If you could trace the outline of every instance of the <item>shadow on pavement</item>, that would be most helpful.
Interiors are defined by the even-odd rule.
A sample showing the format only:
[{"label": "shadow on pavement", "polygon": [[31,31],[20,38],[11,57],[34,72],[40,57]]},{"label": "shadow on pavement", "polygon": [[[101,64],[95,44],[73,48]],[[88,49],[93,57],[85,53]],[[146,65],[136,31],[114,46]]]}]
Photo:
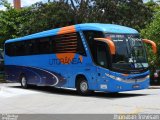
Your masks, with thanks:
[{"label": "shadow on pavement", "polygon": [[[29,89],[26,90],[33,90],[39,92],[53,94],[65,95],[74,96],[79,96],[81,95],[77,95],[79,94],[74,90],[63,89],[51,87],[44,87],[34,86],[30,86]],[[150,94],[140,94],[136,93],[138,94],[134,93],[110,93],[98,92],[94,92],[94,93],[88,96],[84,96],[86,97],[90,97],[101,98],[116,98],[114,99],[119,98],[124,98],[133,97],[142,96],[146,96]],[[9,86],[13,88],[17,88],[24,89],[19,86]]]}]

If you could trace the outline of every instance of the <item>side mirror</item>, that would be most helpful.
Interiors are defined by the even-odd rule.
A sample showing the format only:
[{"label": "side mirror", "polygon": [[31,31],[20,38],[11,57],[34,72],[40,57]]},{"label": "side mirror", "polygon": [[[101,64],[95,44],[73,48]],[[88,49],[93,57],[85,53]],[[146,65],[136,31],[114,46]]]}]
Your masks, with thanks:
[{"label": "side mirror", "polygon": [[107,43],[110,49],[111,54],[114,55],[115,55],[116,51],[116,48],[114,42],[109,39],[105,38],[94,38],[94,40],[101,41]]},{"label": "side mirror", "polygon": [[157,47],[156,43],[151,40],[146,39],[142,39],[142,40],[144,43],[152,45],[152,49],[154,54],[158,53],[157,52]]}]

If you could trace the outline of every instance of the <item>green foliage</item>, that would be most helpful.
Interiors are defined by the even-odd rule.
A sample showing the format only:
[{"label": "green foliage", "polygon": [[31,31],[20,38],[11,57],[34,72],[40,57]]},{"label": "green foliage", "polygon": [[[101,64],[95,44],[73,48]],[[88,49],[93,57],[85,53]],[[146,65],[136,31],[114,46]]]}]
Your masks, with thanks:
[{"label": "green foliage", "polygon": [[8,9],[11,9],[12,8],[10,4],[10,3],[7,2],[7,0],[0,0],[0,5],[2,5]]},{"label": "green foliage", "polygon": [[146,6],[150,8],[150,11],[151,9],[153,14],[159,10],[160,8],[159,4],[160,2],[160,1],[154,2],[154,0],[151,0],[145,4]]},{"label": "green foliage", "polygon": [[23,22],[23,26],[21,26],[21,36],[34,33],[50,29],[53,29],[57,27],[68,26],[66,25],[75,24],[72,22],[74,18],[75,17],[71,14],[72,10],[69,5],[63,2],[50,2],[46,4],[41,3],[37,3],[31,6],[31,10],[29,11],[30,15],[26,18],[28,18],[28,20]]},{"label": "green foliage", "polygon": [[27,11],[26,9],[18,10],[11,8],[9,9],[8,9],[5,11],[1,11],[0,18],[0,26],[1,30],[0,31],[1,41],[3,41],[7,39],[14,38],[20,36],[21,32],[20,34],[20,29],[22,25],[22,21],[23,22],[27,20],[26,17],[21,17],[24,15],[26,15]]},{"label": "green foliage", "polygon": [[68,5],[69,3],[74,11],[74,14],[76,17],[74,22],[76,23],[91,22],[110,23],[119,24],[135,28],[139,30],[145,27],[145,24],[146,26],[148,22],[150,22],[152,15],[152,11],[147,5],[146,7],[142,0],[100,0],[65,0],[63,1],[68,1]]},{"label": "green foliage", "polygon": [[[33,5],[32,6],[21,9],[13,9],[12,7],[8,7],[6,11],[0,11],[0,34],[1,38],[0,39],[2,44],[5,40],[6,40],[34,33],[50,29],[53,29],[57,27],[60,27],[72,24],[74,24],[74,16],[70,13],[72,13],[72,10],[69,5],[63,2],[51,2],[44,4],[40,2]],[[6,1],[5,4],[7,4]]]},{"label": "green foliage", "polygon": [[99,14],[100,16],[98,17],[98,21],[108,23],[114,23],[123,25],[135,28],[139,30],[143,28],[151,19],[152,15],[151,10],[147,7],[146,7],[142,1],[143,0],[111,0],[113,1],[108,0],[98,1],[100,0],[95,0],[95,4],[97,11],[99,11],[98,15]]},{"label": "green foliage", "polygon": [[149,61],[152,66],[157,66],[157,67],[159,66],[160,68],[160,8],[159,10],[155,15],[153,18],[153,21],[149,24],[146,26],[146,28],[141,31],[141,35],[145,38],[153,40],[156,42],[158,50],[158,55],[156,56],[151,53],[151,48],[148,49],[148,52],[150,56],[149,59]]},{"label": "green foliage", "polygon": [[0,11],[0,37],[1,42],[2,44],[5,40],[30,34],[46,30],[69,25],[80,23],[93,22],[108,23],[112,23],[119,24],[135,28],[140,30],[141,29],[151,20],[152,16],[152,12],[151,8],[143,3],[142,0],[101,0],[103,1],[95,0],[59,0],[57,3],[56,1],[52,2],[48,1],[48,3],[42,3],[40,2],[28,7],[17,10],[12,8],[10,4],[5,0],[0,0],[0,4],[4,5],[7,8],[6,11]]}]

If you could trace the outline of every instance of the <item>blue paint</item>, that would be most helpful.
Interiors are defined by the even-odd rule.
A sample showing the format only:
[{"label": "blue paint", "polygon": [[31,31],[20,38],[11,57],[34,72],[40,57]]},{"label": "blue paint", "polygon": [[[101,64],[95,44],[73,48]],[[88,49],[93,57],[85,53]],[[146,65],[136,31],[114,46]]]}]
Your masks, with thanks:
[{"label": "blue paint", "polygon": [[[21,56],[13,57],[5,55],[6,79],[7,80],[14,82],[19,82],[19,78],[21,74],[25,74],[27,77],[29,85],[30,84],[42,85],[51,86],[62,87],[75,88],[76,80],[76,76],[79,75],[84,75],[86,78],[88,82],[89,88],[91,90],[95,90],[109,92],[118,92],[123,91],[136,90],[148,88],[149,84],[149,79],[147,76],[149,75],[149,71],[137,74],[131,74],[127,76],[122,75],[122,73],[114,72],[110,70],[97,66],[93,63],[85,38],[82,32],[80,31],[87,30],[92,30],[101,31],[105,33],[126,34],[138,34],[138,32],[134,29],[118,25],[110,24],[105,24],[91,23],[89,24],[81,24],[75,25],[76,31],[79,32],[82,39],[82,42],[85,48],[87,56],[83,56],[83,62],[78,64],[51,64],[51,60],[53,59],[57,59],[57,56],[54,54],[31,55],[29,56]],[[9,40],[6,41],[5,44],[13,42],[27,40],[37,38],[57,35],[58,31],[59,33],[60,28],[56,29],[55,29],[42,32],[15,39]],[[80,55],[76,53],[74,59],[78,59]],[[119,81],[114,78],[120,78],[125,80]],[[104,89],[100,86],[105,85],[108,87]],[[133,88],[134,85],[139,85],[139,88]],[[106,75],[111,75],[114,77],[110,77]],[[102,73],[99,77],[98,73]],[[136,81],[137,79],[142,80],[140,81]],[[126,82],[130,80],[131,81],[130,83]],[[58,83],[57,81],[58,78]]]},{"label": "blue paint", "polygon": [[[108,24],[92,23],[88,23],[84,24],[79,24],[75,25],[76,31],[91,30],[102,31],[106,33],[112,33],[127,34],[138,34],[138,31],[134,29],[128,27],[112,24]],[[57,33],[60,29],[61,28],[56,28],[58,29],[49,30],[42,32],[41,32],[34,34],[19,38],[8,40],[7,39],[6,43],[19,41],[23,40],[27,40],[37,38],[43,37],[52,36],[56,35]]]}]

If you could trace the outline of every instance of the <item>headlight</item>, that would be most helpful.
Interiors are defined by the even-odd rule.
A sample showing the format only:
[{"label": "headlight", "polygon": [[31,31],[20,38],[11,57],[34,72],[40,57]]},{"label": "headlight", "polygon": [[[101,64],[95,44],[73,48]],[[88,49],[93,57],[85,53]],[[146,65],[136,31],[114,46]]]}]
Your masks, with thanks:
[{"label": "headlight", "polygon": [[106,76],[112,79],[119,81],[128,83],[132,83],[136,81],[138,82],[142,82],[150,78],[150,75],[145,76],[147,77],[136,79],[133,78],[125,79],[118,77],[108,74],[106,74]]},{"label": "headlight", "polygon": [[122,81],[125,80],[119,77],[115,77],[115,80],[120,81]]},{"label": "headlight", "polygon": [[106,74],[106,76],[116,80],[119,81],[123,81],[126,80],[119,77],[114,76],[109,74]]}]

